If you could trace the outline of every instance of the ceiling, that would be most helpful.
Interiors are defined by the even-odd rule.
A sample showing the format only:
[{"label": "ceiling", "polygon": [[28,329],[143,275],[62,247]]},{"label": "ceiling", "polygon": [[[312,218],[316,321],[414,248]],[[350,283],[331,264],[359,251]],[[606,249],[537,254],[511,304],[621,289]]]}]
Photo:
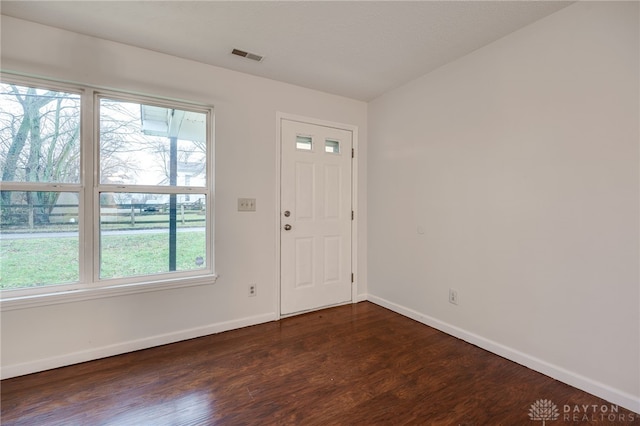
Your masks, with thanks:
[{"label": "ceiling", "polygon": [[[384,93],[573,3],[562,1],[259,1],[4,1],[0,3],[2,14],[234,70],[369,102]],[[230,54],[234,48],[265,56],[261,63]]]}]

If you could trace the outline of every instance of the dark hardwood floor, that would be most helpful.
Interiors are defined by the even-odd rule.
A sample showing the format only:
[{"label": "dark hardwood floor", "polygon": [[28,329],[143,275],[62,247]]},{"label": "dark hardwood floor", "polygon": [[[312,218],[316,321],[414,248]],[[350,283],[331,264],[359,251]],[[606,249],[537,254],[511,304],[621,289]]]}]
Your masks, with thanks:
[{"label": "dark hardwood floor", "polygon": [[[234,331],[1,381],[1,425],[640,425],[640,416],[621,408],[615,413],[611,404],[369,302],[320,311]],[[531,420],[528,412],[538,400],[549,400],[559,408],[557,420]],[[591,406],[586,412],[573,413],[574,407]],[[573,411],[567,419],[564,406]]]}]

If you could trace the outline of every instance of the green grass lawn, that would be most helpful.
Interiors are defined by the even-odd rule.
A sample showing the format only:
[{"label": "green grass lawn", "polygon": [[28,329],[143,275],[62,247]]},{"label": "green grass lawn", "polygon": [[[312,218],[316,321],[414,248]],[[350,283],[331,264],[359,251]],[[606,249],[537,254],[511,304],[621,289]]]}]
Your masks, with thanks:
[{"label": "green grass lawn", "polygon": [[8,240],[0,239],[0,289],[40,286],[46,284],[60,284],[78,281],[78,245],[77,238],[38,238],[36,239]]},{"label": "green grass lawn", "polygon": [[[51,284],[76,283],[79,279],[78,239],[73,237],[64,238],[38,238],[30,239],[0,240],[0,289],[41,286]],[[101,242],[102,249],[101,258],[101,278],[115,278],[168,272],[169,254],[168,233],[150,234],[118,235],[111,234],[104,236]],[[205,232],[177,232],[177,249],[176,262],[177,270],[191,270],[206,267],[196,265],[196,260],[199,256],[206,260],[206,252]]]}]

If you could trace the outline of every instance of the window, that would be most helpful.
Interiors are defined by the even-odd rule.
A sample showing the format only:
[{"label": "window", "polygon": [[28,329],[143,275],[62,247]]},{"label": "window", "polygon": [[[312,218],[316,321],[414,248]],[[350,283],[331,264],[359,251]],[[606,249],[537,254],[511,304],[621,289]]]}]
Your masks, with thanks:
[{"label": "window", "polygon": [[306,151],[311,151],[312,149],[312,137],[306,136],[302,136],[298,135],[296,138],[296,149]]},{"label": "window", "polygon": [[329,153],[338,154],[340,153],[340,142],[336,140],[326,139],[325,142],[325,152]]},{"label": "window", "polygon": [[210,108],[114,93],[97,92],[89,87],[64,87],[16,80],[0,83],[0,286],[4,298],[28,294],[121,285],[181,281],[204,276],[213,276],[212,215],[207,208],[212,198],[212,112]]}]

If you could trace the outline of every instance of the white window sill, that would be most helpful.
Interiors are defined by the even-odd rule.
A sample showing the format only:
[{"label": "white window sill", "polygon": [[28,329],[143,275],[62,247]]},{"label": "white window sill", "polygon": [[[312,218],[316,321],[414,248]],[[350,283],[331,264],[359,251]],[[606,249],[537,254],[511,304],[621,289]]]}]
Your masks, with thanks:
[{"label": "white window sill", "polygon": [[123,284],[105,287],[88,288],[34,295],[9,298],[2,298],[0,301],[0,311],[6,311],[23,309],[96,299],[121,296],[141,293],[158,291],[213,284],[217,281],[217,275],[206,275],[172,280],[142,283],[127,284]]}]

